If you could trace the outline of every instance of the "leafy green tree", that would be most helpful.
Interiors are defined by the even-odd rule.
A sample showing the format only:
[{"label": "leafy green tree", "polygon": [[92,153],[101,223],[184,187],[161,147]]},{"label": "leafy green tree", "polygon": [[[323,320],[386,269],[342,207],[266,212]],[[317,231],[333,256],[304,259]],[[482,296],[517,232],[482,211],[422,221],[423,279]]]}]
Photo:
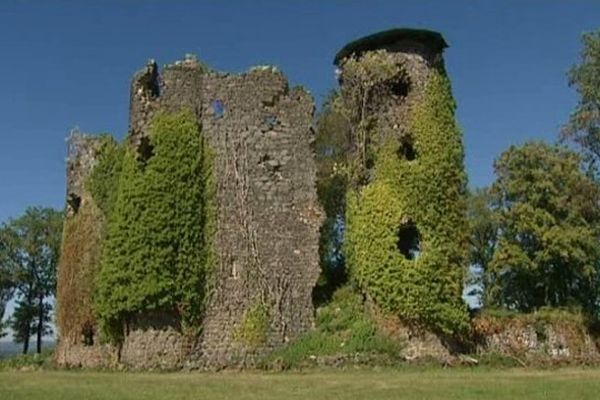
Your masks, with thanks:
[{"label": "leafy green tree", "polygon": [[339,98],[339,92],[332,91],[328,96],[317,118],[317,129],[315,147],[317,166],[317,193],[321,204],[326,214],[325,220],[321,228],[320,245],[320,260],[322,271],[316,290],[317,301],[328,299],[336,288],[346,281],[345,262],[342,251],[343,236],[345,217],[345,196],[347,189],[347,176],[343,171],[343,166],[346,165],[350,146],[349,136],[351,132],[348,121],[335,105]]},{"label": "leafy green tree", "polygon": [[37,344],[37,353],[41,352],[42,338],[48,332],[50,316],[52,307],[47,301],[56,293],[56,271],[62,231],[63,214],[51,208],[29,207],[22,216],[11,220],[2,227],[3,235],[5,240],[2,257],[14,268],[14,280],[18,298],[17,308],[12,318],[11,326],[16,333],[16,340],[23,343],[23,352],[27,354],[31,335],[36,334]]},{"label": "leafy green tree", "polygon": [[569,85],[575,88],[579,97],[578,103],[562,133],[562,138],[572,140],[581,146],[586,160],[590,166],[590,170],[598,177],[598,169],[600,165],[600,30],[595,32],[587,33],[582,36],[583,48],[581,54],[580,63],[572,67],[569,73]]},{"label": "leafy green tree", "polygon": [[572,151],[540,142],[531,142],[520,147],[512,146],[495,161],[496,180],[490,189],[499,229],[498,242],[487,272],[487,297],[492,305],[528,312],[546,306],[556,307],[563,306],[579,307],[590,312],[596,312],[598,297],[598,285],[600,262],[600,190],[593,180],[581,172],[580,157]]},{"label": "leafy green tree", "polygon": [[15,309],[9,321],[13,334],[14,342],[23,344],[23,354],[27,354],[28,350],[30,338],[36,327],[35,322],[36,310],[35,305],[25,299],[17,300]]},{"label": "leafy green tree", "polygon": [[9,252],[12,248],[10,244],[11,240],[10,233],[5,227],[0,227],[0,338],[6,335],[5,329],[7,324],[4,320],[4,312],[5,314],[7,304],[13,296],[15,287],[15,266],[13,261],[14,257],[10,256]]},{"label": "leafy green tree", "polygon": [[470,294],[478,297],[480,303],[484,305],[488,303],[486,293],[486,289],[491,285],[487,282],[489,267],[493,257],[497,242],[498,230],[498,225],[494,211],[491,207],[492,199],[488,188],[479,188],[469,193],[467,200],[467,216],[469,224],[470,247],[469,256],[471,267],[470,275],[467,283],[471,288]]}]

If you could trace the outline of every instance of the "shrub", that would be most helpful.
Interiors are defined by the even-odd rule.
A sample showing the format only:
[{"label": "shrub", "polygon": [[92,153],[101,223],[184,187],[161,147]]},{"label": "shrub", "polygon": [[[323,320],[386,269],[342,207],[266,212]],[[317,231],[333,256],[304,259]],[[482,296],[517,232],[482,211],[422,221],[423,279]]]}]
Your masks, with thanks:
[{"label": "shrub", "polygon": [[400,361],[400,354],[403,344],[395,341],[383,334],[378,328],[375,322],[368,316],[363,304],[362,296],[348,286],[344,286],[335,292],[330,303],[317,310],[316,325],[315,329],[303,335],[287,346],[269,355],[263,362],[263,366],[268,366],[276,364],[283,368],[296,368],[328,356],[337,356],[342,360],[349,359],[350,361],[361,360],[368,362],[374,358],[379,360]]}]

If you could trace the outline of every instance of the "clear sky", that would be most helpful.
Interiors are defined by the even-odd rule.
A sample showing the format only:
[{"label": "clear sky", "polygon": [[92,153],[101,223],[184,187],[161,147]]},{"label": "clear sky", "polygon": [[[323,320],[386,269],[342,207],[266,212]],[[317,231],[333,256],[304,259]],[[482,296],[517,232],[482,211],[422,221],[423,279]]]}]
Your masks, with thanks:
[{"label": "clear sky", "polygon": [[464,131],[467,168],[472,186],[486,185],[492,180],[492,160],[507,146],[533,138],[555,140],[559,127],[566,119],[575,102],[575,95],[568,86],[565,74],[578,57],[581,33],[600,28],[600,2],[596,0],[414,1],[169,1],[21,1],[1,0],[0,10],[0,221],[19,214],[29,205],[63,207],[65,184],[65,139],[70,128],[77,126],[87,132],[110,132],[121,138],[126,133],[130,77],[152,57],[163,65],[191,52],[217,69],[239,73],[256,64],[275,64],[285,72],[292,83],[306,86],[320,103],[327,91],[335,85],[332,59],[337,50],[349,41],[376,31],[399,26],[428,28],[442,32],[451,47],[446,52],[446,62],[458,104],[458,117]]}]

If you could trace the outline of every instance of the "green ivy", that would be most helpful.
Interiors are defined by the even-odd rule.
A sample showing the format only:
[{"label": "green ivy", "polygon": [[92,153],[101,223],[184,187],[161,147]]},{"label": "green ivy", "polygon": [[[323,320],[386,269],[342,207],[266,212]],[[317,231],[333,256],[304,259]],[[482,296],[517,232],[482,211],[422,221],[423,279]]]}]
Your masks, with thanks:
[{"label": "green ivy", "polygon": [[[107,231],[101,259],[101,268],[97,278],[96,309],[105,332],[113,339],[118,339],[124,321],[132,315],[142,312],[166,312],[178,315],[184,328],[199,329],[205,305],[213,262],[212,239],[215,227],[214,214],[214,183],[211,152],[201,136],[197,122],[192,113],[187,111],[174,114],[161,113],[152,121],[150,138],[151,154],[148,159],[142,159],[138,153],[129,148],[120,150],[108,145],[109,153],[101,159],[93,177],[95,192],[108,215]],[[119,168],[106,164],[115,160],[119,151],[123,152]],[[116,188],[114,198],[108,191]]]},{"label": "green ivy", "polygon": [[[366,186],[349,192],[347,198],[347,224],[345,250],[347,262],[352,277],[367,294],[384,310],[400,315],[407,322],[425,326],[445,334],[457,334],[468,330],[468,313],[461,296],[466,257],[467,227],[465,219],[465,195],[466,177],[463,166],[463,151],[460,131],[455,122],[455,105],[449,81],[442,71],[433,71],[422,99],[411,110],[410,129],[417,157],[410,161],[397,155],[398,143],[392,140],[382,144],[375,150],[374,177]],[[412,259],[404,256],[398,249],[398,230],[409,221],[417,227],[420,240],[420,255]]]},{"label": "green ivy", "polygon": [[125,150],[125,147],[119,144],[112,136],[105,135],[101,137],[101,142],[97,150],[97,164],[92,170],[89,177],[86,182],[86,187],[90,192],[94,200],[105,216],[108,215],[115,202],[118,189],[119,178],[122,166],[122,162]]}]

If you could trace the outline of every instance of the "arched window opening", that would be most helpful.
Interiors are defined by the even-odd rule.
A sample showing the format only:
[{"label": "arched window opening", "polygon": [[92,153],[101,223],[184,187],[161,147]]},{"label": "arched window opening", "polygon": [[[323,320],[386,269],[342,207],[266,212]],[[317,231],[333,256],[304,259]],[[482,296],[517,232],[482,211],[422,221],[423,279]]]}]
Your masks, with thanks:
[{"label": "arched window opening", "polygon": [[411,260],[416,260],[419,256],[421,251],[420,242],[420,234],[416,226],[413,222],[409,222],[400,226],[397,233],[397,249],[406,259]]}]

